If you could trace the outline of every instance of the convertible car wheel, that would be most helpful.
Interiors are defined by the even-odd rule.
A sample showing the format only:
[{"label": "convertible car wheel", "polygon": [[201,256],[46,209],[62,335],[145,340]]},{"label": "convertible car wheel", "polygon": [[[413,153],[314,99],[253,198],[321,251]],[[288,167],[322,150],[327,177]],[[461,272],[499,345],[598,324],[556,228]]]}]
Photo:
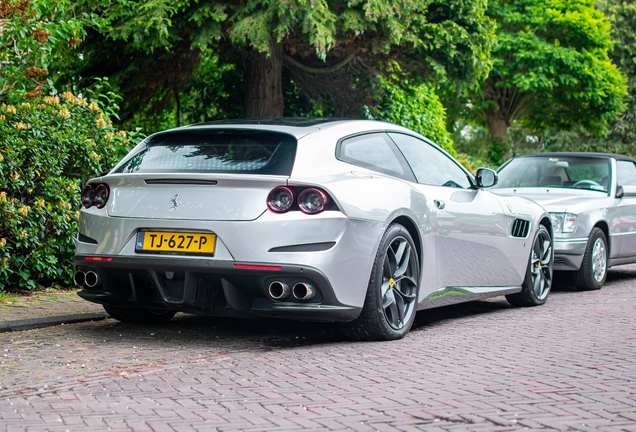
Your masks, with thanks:
[{"label": "convertible car wheel", "polygon": [[152,324],[157,324],[164,323],[170,320],[176,313],[175,311],[154,309],[142,307],[128,308],[103,305],[105,311],[113,318],[122,322]]},{"label": "convertible car wheel", "polygon": [[551,289],[553,276],[553,246],[551,237],[549,232],[542,224],[537,231],[530,256],[525,278],[522,287],[522,291],[518,293],[505,296],[509,303],[515,306],[534,306],[544,304]]},{"label": "convertible car wheel", "polygon": [[418,257],[412,237],[403,225],[393,224],[387,230],[381,242],[374,262],[364,306],[360,316],[354,322],[342,324],[342,328],[345,335],[354,340],[394,340],[402,338],[407,334],[413,323],[417,308],[417,299],[419,287],[419,272]]},{"label": "convertible car wheel", "polygon": [[574,272],[574,281],[575,287],[579,290],[597,290],[603,287],[607,274],[607,260],[608,252],[606,239],[605,235],[601,229],[595,227],[591,231],[581,267],[578,271]]}]

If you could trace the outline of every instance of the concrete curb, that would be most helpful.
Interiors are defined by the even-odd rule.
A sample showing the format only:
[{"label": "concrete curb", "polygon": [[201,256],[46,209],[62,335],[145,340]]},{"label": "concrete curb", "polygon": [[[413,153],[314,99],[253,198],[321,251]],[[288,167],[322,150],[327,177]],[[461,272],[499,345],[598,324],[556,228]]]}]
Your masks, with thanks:
[{"label": "concrete curb", "polygon": [[59,316],[45,317],[11,321],[0,322],[0,333],[29,330],[58,325],[65,324],[79,323],[91,321],[100,321],[109,317],[104,313],[89,313],[87,314],[80,314]]}]

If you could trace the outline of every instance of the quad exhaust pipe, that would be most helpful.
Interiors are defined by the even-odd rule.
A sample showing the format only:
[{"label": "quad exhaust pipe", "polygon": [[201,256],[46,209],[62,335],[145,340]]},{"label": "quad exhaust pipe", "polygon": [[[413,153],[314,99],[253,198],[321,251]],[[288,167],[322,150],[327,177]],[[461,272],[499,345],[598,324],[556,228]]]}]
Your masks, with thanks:
[{"label": "quad exhaust pipe", "polygon": [[285,282],[275,281],[269,284],[268,291],[270,297],[276,300],[281,300],[286,298],[290,296],[290,291],[289,287]]},{"label": "quad exhaust pipe", "polygon": [[293,286],[292,290],[292,294],[295,299],[300,300],[310,300],[315,296],[316,292],[313,286],[307,283],[302,282],[298,282]]},{"label": "quad exhaust pipe", "polygon": [[75,284],[79,286],[83,286],[85,282],[85,273],[82,271],[76,271],[76,272],[73,279],[74,279]]},{"label": "quad exhaust pipe", "polygon": [[79,286],[86,286],[90,288],[95,287],[100,281],[99,277],[96,273],[92,271],[84,272],[80,270],[75,273],[73,280]]},{"label": "quad exhaust pipe", "polygon": [[95,286],[99,283],[99,279],[98,275],[94,272],[90,271],[86,273],[85,278],[85,282],[86,286],[91,288]]},{"label": "quad exhaust pipe", "polygon": [[287,283],[280,281],[274,281],[269,284],[268,293],[271,298],[275,300],[282,300],[292,296],[295,300],[304,301],[310,300],[316,296],[316,289],[311,284],[304,282],[299,282],[293,285],[293,288],[290,289]]}]

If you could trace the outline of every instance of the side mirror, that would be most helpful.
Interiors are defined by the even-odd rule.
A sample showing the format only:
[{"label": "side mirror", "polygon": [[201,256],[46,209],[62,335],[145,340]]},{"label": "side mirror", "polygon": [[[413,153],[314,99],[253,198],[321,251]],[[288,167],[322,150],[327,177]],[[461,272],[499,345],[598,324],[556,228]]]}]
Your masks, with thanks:
[{"label": "side mirror", "polygon": [[624,194],[624,191],[623,186],[618,186],[616,190],[615,198],[623,198]]},{"label": "side mirror", "polygon": [[625,185],[621,186],[618,186],[617,189],[616,194],[616,198],[626,198],[630,197],[632,198],[636,197],[636,185]]},{"label": "side mirror", "polygon": [[476,171],[475,177],[477,188],[485,188],[493,186],[498,183],[498,176],[496,172],[491,169],[487,168],[478,168]]}]

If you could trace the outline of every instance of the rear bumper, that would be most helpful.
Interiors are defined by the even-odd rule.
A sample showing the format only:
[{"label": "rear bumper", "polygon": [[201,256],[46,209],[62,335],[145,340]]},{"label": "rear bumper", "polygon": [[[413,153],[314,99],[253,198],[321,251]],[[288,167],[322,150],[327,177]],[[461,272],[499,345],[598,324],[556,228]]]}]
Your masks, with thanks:
[{"label": "rear bumper", "polygon": [[[144,269],[149,265],[158,265],[157,271],[162,271],[161,266],[169,265],[179,269],[205,269],[205,273],[224,275],[237,273],[233,265],[238,263],[257,264],[267,263],[289,269],[314,269],[328,281],[337,300],[329,305],[342,305],[359,309],[363,306],[374,257],[387,224],[377,222],[350,218],[337,211],[321,213],[317,215],[306,215],[301,212],[292,212],[277,214],[268,211],[256,220],[244,222],[117,218],[107,216],[104,211],[99,214],[82,213],[79,225],[80,236],[76,244],[77,265],[84,265],[88,263],[80,258],[87,256],[98,257],[110,257],[123,268]],[[152,255],[135,252],[136,233],[145,229],[164,231],[187,231],[217,234],[214,256]],[[91,265],[105,265],[110,261],[90,261]],[[326,244],[325,248],[312,249],[311,245]],[[113,286],[106,280],[106,287],[115,286],[123,282],[117,280]],[[243,271],[251,276],[252,271]]]},{"label": "rear bumper", "polygon": [[[85,272],[93,271],[100,277],[97,285],[91,288],[86,287],[78,293],[84,300],[107,305],[160,307],[190,313],[242,317],[275,317],[315,321],[351,321],[359,315],[361,308],[344,305],[339,302],[327,277],[318,270],[307,266],[276,264],[279,270],[239,269],[234,266],[241,262],[212,260],[175,260],[170,257],[109,257],[110,261],[89,261],[78,255],[75,259],[75,269]],[[298,282],[309,283],[316,288],[317,294],[313,299],[305,301],[296,300],[292,296],[282,301],[273,300],[268,296],[267,288],[272,281],[283,281],[291,287]]]}]

